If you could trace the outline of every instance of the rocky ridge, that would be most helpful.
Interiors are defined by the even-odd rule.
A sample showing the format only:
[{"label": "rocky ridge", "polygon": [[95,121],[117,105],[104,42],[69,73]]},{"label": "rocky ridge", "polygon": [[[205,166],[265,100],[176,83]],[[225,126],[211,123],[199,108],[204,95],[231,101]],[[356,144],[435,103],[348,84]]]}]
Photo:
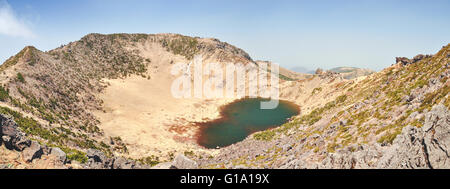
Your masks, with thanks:
[{"label": "rocky ridge", "polygon": [[[448,168],[449,132],[449,84],[450,45],[446,45],[443,49],[433,56],[417,56],[409,65],[399,61],[394,65],[378,73],[373,74],[361,80],[357,80],[354,85],[342,85],[340,89],[343,93],[333,101],[329,102],[323,106],[293,119],[288,123],[278,128],[256,133],[241,142],[222,149],[221,154],[209,159],[199,159],[201,167],[208,168],[354,168]],[[326,75],[322,72],[318,75]]]}]

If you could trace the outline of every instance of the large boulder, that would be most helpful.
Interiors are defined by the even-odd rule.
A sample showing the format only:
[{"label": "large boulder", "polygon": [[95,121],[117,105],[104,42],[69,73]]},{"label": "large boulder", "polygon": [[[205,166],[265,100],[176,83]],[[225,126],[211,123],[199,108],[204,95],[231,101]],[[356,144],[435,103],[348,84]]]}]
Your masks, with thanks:
[{"label": "large boulder", "polygon": [[7,149],[21,151],[30,146],[31,145],[31,141],[30,140],[26,138],[25,134],[18,129],[17,125],[11,117],[0,114],[0,139]]},{"label": "large boulder", "polygon": [[117,157],[119,158],[115,158],[113,162],[112,167],[114,169],[133,169],[135,167],[136,163],[135,161],[132,161],[122,157]]},{"label": "large boulder", "polygon": [[64,164],[66,161],[67,157],[66,153],[59,148],[58,147],[54,147],[50,149],[49,155],[55,156],[58,160]]},{"label": "large boulder", "polygon": [[43,150],[41,146],[38,142],[34,141],[32,141],[30,147],[24,149],[24,151],[22,153],[22,157],[25,161],[30,162],[34,159],[40,158],[43,154]]},{"label": "large boulder", "polygon": [[112,160],[105,155],[102,151],[93,149],[88,149],[87,152],[88,162],[85,164],[89,165],[87,166],[93,169],[104,169],[111,168],[112,164]]},{"label": "large boulder", "polygon": [[14,137],[17,133],[17,125],[13,120],[13,119],[7,116],[0,114],[0,134],[1,136],[5,136]]},{"label": "large boulder", "polygon": [[179,169],[196,169],[198,168],[198,164],[194,161],[181,154],[180,154],[173,160],[172,164],[174,168]]},{"label": "large boulder", "polygon": [[102,152],[98,150],[92,149],[88,149],[86,154],[88,158],[93,160],[95,162],[99,162],[101,163],[107,161],[107,159],[106,155]]},{"label": "large boulder", "polygon": [[0,145],[3,144],[9,149],[12,150],[13,148],[12,141],[16,135],[17,133],[17,126],[13,120],[7,116],[0,114]]}]

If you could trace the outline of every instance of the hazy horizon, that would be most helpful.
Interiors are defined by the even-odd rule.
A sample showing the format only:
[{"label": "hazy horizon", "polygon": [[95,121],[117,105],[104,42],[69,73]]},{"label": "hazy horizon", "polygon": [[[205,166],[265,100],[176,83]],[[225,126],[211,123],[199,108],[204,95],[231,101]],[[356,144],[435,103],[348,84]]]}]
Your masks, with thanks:
[{"label": "hazy horizon", "polygon": [[30,0],[14,1],[0,0],[0,63],[30,44],[43,51],[49,50],[79,39],[88,33],[178,33],[183,35],[215,38],[229,43],[248,52],[254,60],[266,60],[278,63],[287,68],[302,67],[309,71],[318,68],[329,69],[342,66],[366,68],[378,71],[394,63],[395,57],[404,56],[410,58],[418,54],[433,54],[450,42],[449,1],[438,0],[430,2],[426,1],[305,1],[237,1],[233,2],[203,1],[146,1],[134,0],[125,2],[116,0],[106,1],[101,0],[61,1],[52,0],[44,1],[34,1]]}]

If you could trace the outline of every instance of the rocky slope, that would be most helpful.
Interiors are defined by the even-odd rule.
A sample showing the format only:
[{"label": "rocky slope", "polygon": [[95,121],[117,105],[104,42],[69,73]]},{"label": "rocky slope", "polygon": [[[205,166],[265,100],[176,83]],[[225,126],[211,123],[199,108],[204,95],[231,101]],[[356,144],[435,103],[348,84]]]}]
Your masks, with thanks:
[{"label": "rocky slope", "polygon": [[244,141],[223,149],[220,154],[212,158],[199,160],[202,167],[207,168],[449,168],[449,156],[448,152],[450,148],[449,107],[450,103],[449,96],[450,84],[448,80],[450,73],[450,45],[446,45],[443,49],[433,56],[418,55],[412,60],[398,59],[396,64],[379,72],[360,80],[356,80],[354,85],[341,85],[340,90],[344,92],[334,100],[301,116],[278,128],[253,134]]}]

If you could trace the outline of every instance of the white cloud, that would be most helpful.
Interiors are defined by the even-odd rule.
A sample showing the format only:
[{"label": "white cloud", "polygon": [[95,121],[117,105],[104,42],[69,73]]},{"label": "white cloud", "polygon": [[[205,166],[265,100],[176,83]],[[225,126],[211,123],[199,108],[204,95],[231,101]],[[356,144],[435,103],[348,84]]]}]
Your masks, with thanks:
[{"label": "white cloud", "polygon": [[0,34],[7,35],[7,36],[20,37],[31,38],[35,37],[34,33],[28,27],[23,20],[19,20],[14,13],[9,4],[5,1],[4,2],[0,1]]}]

